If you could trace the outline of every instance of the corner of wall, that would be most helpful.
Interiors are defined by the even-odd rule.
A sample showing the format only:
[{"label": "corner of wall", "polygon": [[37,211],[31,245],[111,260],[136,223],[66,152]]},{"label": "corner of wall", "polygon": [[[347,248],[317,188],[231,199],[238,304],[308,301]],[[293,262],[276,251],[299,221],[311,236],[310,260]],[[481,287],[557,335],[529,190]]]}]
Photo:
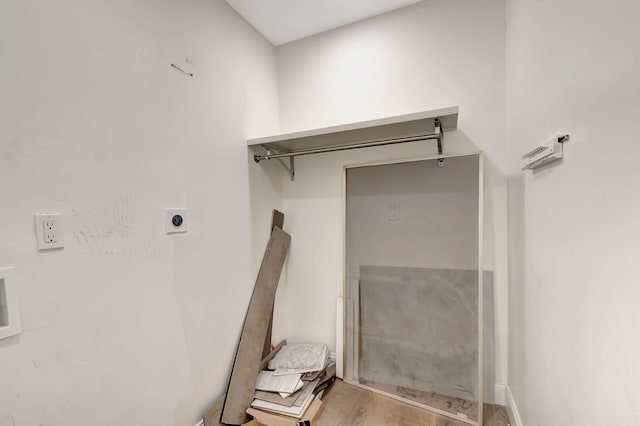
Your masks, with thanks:
[{"label": "corner of wall", "polygon": [[513,423],[513,426],[524,426],[519,412],[518,407],[510,387],[507,384],[505,388],[506,394],[506,406],[508,414],[510,419]]}]

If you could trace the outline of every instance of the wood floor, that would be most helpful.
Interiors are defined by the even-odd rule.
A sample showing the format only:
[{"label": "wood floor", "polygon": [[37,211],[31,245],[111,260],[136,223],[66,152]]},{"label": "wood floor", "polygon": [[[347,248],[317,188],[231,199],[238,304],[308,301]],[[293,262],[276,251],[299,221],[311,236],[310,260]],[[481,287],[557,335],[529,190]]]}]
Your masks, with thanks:
[{"label": "wood floor", "polygon": [[[346,384],[340,380],[336,381],[324,394],[321,414],[313,426],[468,426],[468,424],[392,399],[364,389]],[[485,426],[510,426],[506,411],[504,407],[486,404],[484,410]],[[205,426],[223,426],[219,421],[223,400],[221,399],[214,404],[204,417]]]},{"label": "wood floor", "polygon": [[467,418],[472,420],[477,421],[478,417],[478,406],[477,402],[443,395],[431,392],[421,391],[405,387],[375,382],[369,382],[360,380],[360,384],[364,385],[370,388],[379,390],[392,395],[398,395],[405,399],[446,412],[456,415],[459,413],[467,416]]},{"label": "wood floor", "polygon": [[[437,414],[345,383],[337,379],[334,384],[325,394],[323,398],[323,409],[319,418],[314,426],[401,426],[468,426],[466,423]],[[505,408],[485,403],[485,426],[506,426],[510,425]]]}]

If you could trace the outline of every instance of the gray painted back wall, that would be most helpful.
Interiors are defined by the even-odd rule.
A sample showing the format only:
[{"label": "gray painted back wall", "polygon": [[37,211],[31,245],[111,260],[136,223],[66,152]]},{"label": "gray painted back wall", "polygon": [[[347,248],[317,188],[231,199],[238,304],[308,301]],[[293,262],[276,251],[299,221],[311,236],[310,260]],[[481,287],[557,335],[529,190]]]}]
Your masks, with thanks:
[{"label": "gray painted back wall", "polygon": [[[446,159],[444,168],[438,167],[435,160],[348,169],[347,177],[346,277],[358,279],[360,265],[423,267],[454,269],[477,269],[478,197],[478,156],[466,156]],[[389,221],[390,209],[394,205],[399,207],[399,221]]]}]

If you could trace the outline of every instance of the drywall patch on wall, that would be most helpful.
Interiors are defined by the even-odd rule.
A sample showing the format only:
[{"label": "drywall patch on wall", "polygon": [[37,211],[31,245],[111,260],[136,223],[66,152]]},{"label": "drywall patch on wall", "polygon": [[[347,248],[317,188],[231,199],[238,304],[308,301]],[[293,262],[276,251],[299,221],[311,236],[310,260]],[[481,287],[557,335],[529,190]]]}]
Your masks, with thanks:
[{"label": "drywall patch on wall", "polygon": [[114,198],[102,207],[84,210],[75,209],[72,213],[72,221],[74,229],[72,235],[75,241],[74,249],[83,255],[100,256],[131,256],[140,255],[151,257],[158,254],[158,250],[161,245],[163,219],[153,207],[157,204],[152,201],[158,197],[156,186],[144,185],[144,178],[140,177],[137,182]]}]

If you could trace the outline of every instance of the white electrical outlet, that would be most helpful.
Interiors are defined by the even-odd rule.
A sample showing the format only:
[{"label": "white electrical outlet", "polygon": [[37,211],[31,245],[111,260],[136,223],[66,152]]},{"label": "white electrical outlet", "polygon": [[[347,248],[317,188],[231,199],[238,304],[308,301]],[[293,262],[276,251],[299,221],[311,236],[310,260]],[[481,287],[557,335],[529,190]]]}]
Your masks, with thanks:
[{"label": "white electrical outlet", "polygon": [[46,220],[43,222],[44,236],[44,243],[53,243],[57,242],[57,220]]},{"label": "white electrical outlet", "polygon": [[64,236],[62,214],[58,213],[35,213],[35,223],[36,239],[38,250],[43,250],[56,249],[64,247]]}]

